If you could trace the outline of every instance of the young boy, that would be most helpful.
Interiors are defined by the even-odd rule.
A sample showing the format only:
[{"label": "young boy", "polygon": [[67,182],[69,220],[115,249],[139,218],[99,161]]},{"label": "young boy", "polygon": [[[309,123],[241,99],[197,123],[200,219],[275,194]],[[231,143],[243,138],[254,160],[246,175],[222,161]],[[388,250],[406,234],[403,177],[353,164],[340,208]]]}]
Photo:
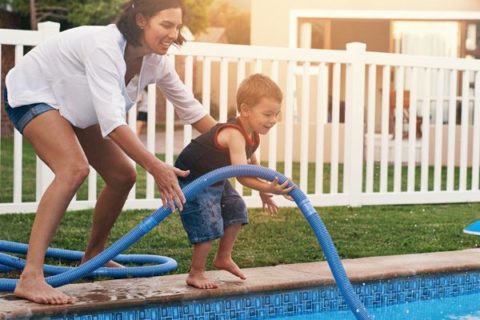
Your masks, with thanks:
[{"label": "young boy", "polygon": [[[259,134],[265,135],[277,122],[281,108],[282,94],[280,88],[269,78],[260,74],[255,74],[242,81],[237,92],[237,108],[240,116],[226,123],[219,123],[208,132],[201,135],[195,139],[182,151],[177,160],[175,166],[181,169],[190,170],[188,177],[179,177],[180,185],[184,186],[203,174],[226,165],[257,164],[254,153],[259,144]],[[248,223],[247,210],[244,201],[228,181],[221,181],[211,186],[186,204],[180,214],[183,225],[193,246],[192,263],[186,283],[191,286],[202,289],[210,289],[217,288],[217,284],[205,276],[206,261],[214,239],[220,238],[219,247],[213,262],[216,268],[225,270],[244,280],[245,276],[232,258],[232,250],[241,226]],[[287,195],[294,187],[288,187],[289,180],[279,185],[277,180],[267,182],[254,177],[238,177],[239,182],[243,185],[259,191],[263,206],[271,213],[276,213],[278,208],[272,198],[272,194]]]}]

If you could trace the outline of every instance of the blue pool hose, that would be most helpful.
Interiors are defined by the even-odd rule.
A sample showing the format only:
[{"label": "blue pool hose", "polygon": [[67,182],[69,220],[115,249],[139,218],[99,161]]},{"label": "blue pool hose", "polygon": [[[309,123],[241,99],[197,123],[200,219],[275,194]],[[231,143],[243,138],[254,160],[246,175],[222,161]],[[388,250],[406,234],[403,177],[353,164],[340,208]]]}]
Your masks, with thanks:
[{"label": "blue pool hose", "polygon": [[[81,278],[101,275],[113,277],[140,276],[150,276],[165,273],[176,268],[177,264],[173,259],[166,257],[146,255],[124,255],[120,254],[160,223],[173,211],[168,207],[161,207],[147,217],[128,233],[107,248],[100,254],[85,263],[73,268],[50,266],[45,266],[45,272],[53,275],[46,278],[47,283],[55,287],[67,284]],[[335,280],[347,304],[357,319],[371,319],[365,307],[355,292],[347,276],[329,233],[320,217],[311,204],[308,198],[299,188],[297,186],[289,193],[309,223],[319,242]],[[224,167],[205,174],[182,189],[187,201],[207,187],[219,181],[234,177],[245,176],[252,176],[271,181],[277,178],[280,184],[286,181],[286,177],[275,171],[260,166],[250,165],[238,165]],[[23,259],[5,254],[0,253],[0,265],[4,271],[23,268],[24,264]],[[83,256],[83,252],[59,249],[48,249],[47,256],[58,257],[79,260]],[[103,268],[104,264],[113,259],[121,263],[135,262],[140,263],[158,263],[158,265],[127,268]],[[26,253],[27,245],[6,241],[0,241],[0,251],[4,251],[20,253]],[[0,291],[14,291],[17,280],[16,279],[0,279]]]}]

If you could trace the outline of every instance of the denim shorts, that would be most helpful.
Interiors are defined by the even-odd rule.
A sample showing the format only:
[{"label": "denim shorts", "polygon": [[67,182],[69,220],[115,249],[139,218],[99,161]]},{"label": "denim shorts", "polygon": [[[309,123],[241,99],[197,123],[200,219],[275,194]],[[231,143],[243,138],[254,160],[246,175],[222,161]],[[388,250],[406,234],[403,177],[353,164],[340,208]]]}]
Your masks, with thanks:
[{"label": "denim shorts", "polygon": [[4,92],[5,110],[9,118],[16,129],[22,134],[26,125],[34,118],[39,115],[43,113],[52,110],[56,110],[51,106],[44,103],[38,103],[21,106],[13,108],[8,104],[7,89],[5,88]]},{"label": "denim shorts", "polygon": [[137,121],[142,121],[146,122],[148,118],[148,114],[147,112],[139,111],[137,114]]},{"label": "denim shorts", "polygon": [[[225,227],[234,224],[247,224],[248,220],[247,209],[244,201],[228,181],[224,181],[210,186],[185,204],[183,209],[180,213],[181,219],[191,244],[209,241],[223,237]],[[188,183],[180,181],[182,188]]]}]

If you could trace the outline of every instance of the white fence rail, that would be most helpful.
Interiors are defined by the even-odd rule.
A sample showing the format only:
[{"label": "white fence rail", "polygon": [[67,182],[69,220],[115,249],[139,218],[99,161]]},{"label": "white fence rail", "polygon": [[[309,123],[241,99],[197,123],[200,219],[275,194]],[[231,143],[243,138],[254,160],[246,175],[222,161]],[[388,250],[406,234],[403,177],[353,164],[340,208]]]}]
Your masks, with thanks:
[{"label": "white fence rail", "polygon": [[[255,72],[267,74],[280,84],[284,93],[284,104],[282,120],[262,141],[257,156],[263,164],[292,178],[308,196],[314,206],[464,202],[479,201],[480,129],[480,61],[472,60],[367,52],[364,44],[349,43],[345,51],[300,49],[197,43],[192,42],[171,51],[169,56],[188,87],[198,94],[202,103],[220,122],[235,114],[235,89],[244,77]],[[187,144],[195,134],[190,126],[177,126],[173,105],[167,101],[164,126],[156,126],[155,85],[149,87],[149,107],[146,146],[153,153],[164,154],[166,163],[173,164],[175,151]],[[37,160],[35,200],[23,201],[26,186],[22,174],[22,136],[15,132],[13,146],[13,172],[10,187],[3,187],[0,197],[0,213],[15,212],[33,212],[42,193],[51,178],[49,170]],[[0,46],[15,46],[16,62],[23,56],[23,47],[37,44],[49,34],[41,27],[39,31],[0,30]],[[155,192],[153,179],[148,175],[143,186],[133,190],[126,204],[126,208],[157,208],[162,203]],[[86,194],[73,200],[69,209],[93,208],[97,193],[97,175],[92,169]],[[243,193],[249,207],[257,207],[261,204],[257,192],[249,192],[237,184],[236,189]],[[294,205],[279,196],[278,203],[283,206]],[[128,116],[134,129],[135,109]]]}]

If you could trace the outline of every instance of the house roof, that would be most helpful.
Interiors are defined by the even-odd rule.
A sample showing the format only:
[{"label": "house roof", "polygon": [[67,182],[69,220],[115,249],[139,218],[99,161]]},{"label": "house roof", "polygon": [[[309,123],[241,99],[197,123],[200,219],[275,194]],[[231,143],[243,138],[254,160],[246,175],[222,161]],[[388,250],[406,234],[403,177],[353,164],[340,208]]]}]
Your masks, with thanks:
[{"label": "house roof", "polygon": [[193,34],[190,29],[186,26],[183,26],[181,30],[181,33],[185,40],[190,41],[194,41],[195,39],[195,38]]},{"label": "house roof", "polygon": [[210,27],[206,29],[206,31],[200,34],[196,37],[196,41],[200,42],[217,43],[227,43],[225,28],[219,27]]}]

